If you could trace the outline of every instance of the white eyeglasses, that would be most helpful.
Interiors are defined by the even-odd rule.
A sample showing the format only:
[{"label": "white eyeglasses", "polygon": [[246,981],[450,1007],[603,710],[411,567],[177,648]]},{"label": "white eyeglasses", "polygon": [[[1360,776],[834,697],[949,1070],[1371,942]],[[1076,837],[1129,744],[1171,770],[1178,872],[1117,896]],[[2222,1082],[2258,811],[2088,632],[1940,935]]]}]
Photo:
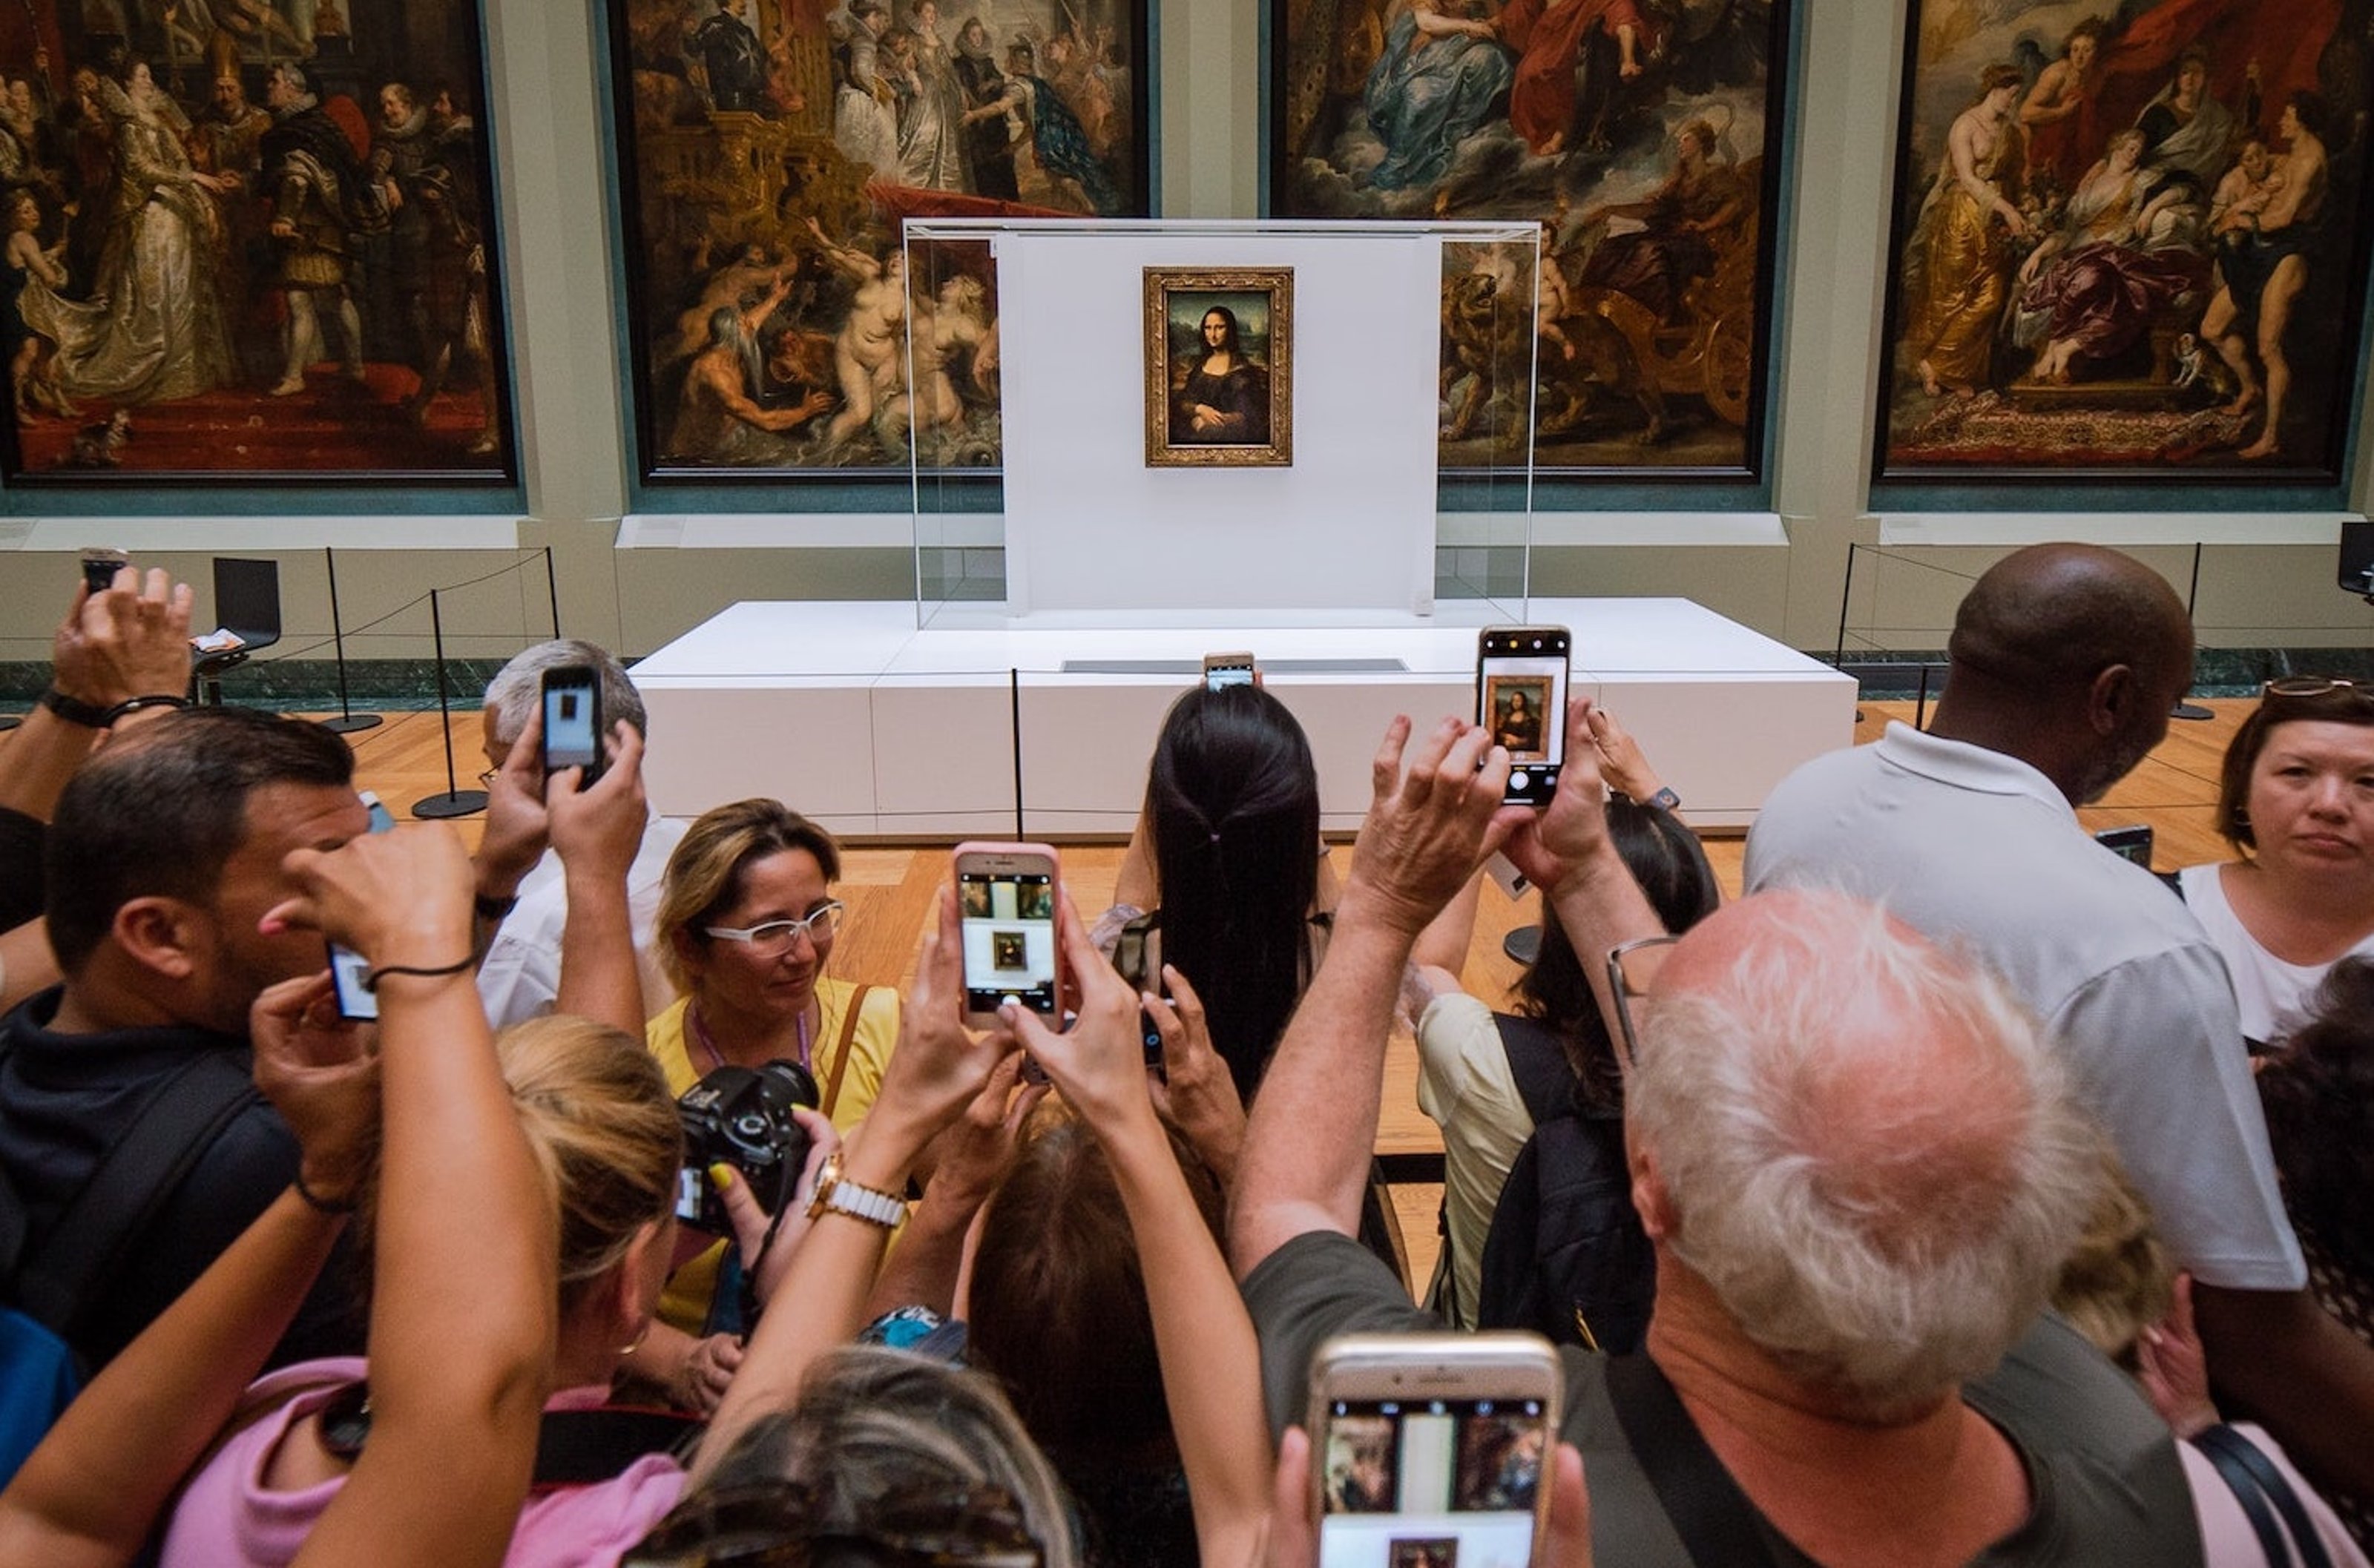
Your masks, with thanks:
[{"label": "white eyeglasses", "polygon": [[746,929],[704,927],[705,934],[711,938],[734,941],[747,945],[759,956],[777,956],[788,951],[804,936],[815,946],[831,939],[837,930],[845,907],[836,900],[822,904],[805,918],[770,921]]}]

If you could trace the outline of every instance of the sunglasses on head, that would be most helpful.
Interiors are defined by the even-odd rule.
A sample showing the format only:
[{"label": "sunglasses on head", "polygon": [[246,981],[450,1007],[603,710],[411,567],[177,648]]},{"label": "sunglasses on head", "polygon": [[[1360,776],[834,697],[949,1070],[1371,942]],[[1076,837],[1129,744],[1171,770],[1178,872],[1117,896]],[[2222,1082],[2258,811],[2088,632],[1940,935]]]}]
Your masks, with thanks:
[{"label": "sunglasses on head", "polygon": [[1040,1568],[1044,1556],[1014,1497],[994,1486],[924,1488],[889,1492],[870,1503],[861,1524],[828,1527],[815,1489],[795,1481],[761,1481],[705,1490],[685,1500],[621,1561],[621,1568],[807,1568],[811,1564],[848,1561],[929,1568]]},{"label": "sunglasses on head", "polygon": [[2362,684],[2346,678],[2302,675],[2281,677],[2266,681],[2262,687],[2262,699],[2308,699],[2328,696],[2337,692],[2346,692],[2360,702],[2374,703],[2374,685]]}]

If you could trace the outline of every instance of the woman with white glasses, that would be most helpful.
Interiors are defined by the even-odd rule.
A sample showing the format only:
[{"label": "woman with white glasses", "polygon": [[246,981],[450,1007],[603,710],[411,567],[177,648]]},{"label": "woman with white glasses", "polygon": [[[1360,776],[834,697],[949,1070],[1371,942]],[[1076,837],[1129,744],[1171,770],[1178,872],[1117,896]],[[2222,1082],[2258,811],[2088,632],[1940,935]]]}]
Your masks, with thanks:
[{"label": "woman with white glasses", "polygon": [[[677,1096],[721,1067],[761,1068],[770,1061],[795,1062],[814,1079],[820,1109],[840,1130],[852,1127],[873,1105],[900,1026],[900,998],[890,987],[860,985],[824,975],[844,909],[830,893],[840,868],[839,847],[826,830],[773,800],[751,799],[715,808],[696,820],[671,858],[655,924],[662,962],[681,996],[647,1026],[648,1045]],[[676,1271],[661,1308],[661,1324],[631,1360],[629,1368],[691,1410],[711,1410],[739,1363],[743,1324],[734,1319],[735,1292],[717,1289],[726,1246],[722,1241]]]}]

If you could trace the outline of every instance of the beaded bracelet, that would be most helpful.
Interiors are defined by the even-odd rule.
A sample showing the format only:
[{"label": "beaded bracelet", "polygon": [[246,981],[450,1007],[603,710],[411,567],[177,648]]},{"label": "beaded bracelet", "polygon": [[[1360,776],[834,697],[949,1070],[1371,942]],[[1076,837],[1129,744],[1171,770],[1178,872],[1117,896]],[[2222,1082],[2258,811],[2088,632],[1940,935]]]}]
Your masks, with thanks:
[{"label": "beaded bracelet", "polygon": [[408,976],[417,977],[439,977],[461,974],[472,968],[477,961],[475,954],[449,965],[439,967],[429,967],[396,965],[383,965],[371,969],[363,977],[361,983],[365,990],[375,994],[382,978],[391,976]]}]

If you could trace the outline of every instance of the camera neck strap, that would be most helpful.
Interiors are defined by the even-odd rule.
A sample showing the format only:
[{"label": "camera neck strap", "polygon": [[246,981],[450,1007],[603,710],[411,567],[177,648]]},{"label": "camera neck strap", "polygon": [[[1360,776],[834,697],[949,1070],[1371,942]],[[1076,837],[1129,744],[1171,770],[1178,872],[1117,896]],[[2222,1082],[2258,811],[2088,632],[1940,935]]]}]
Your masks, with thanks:
[{"label": "camera neck strap", "polygon": [[1606,1357],[1605,1381],[1610,1401],[1626,1438],[1691,1561],[1701,1568],[1772,1568],[1775,1559],[1759,1527],[1757,1510],[1711,1450],[1665,1375],[1645,1352]]}]

